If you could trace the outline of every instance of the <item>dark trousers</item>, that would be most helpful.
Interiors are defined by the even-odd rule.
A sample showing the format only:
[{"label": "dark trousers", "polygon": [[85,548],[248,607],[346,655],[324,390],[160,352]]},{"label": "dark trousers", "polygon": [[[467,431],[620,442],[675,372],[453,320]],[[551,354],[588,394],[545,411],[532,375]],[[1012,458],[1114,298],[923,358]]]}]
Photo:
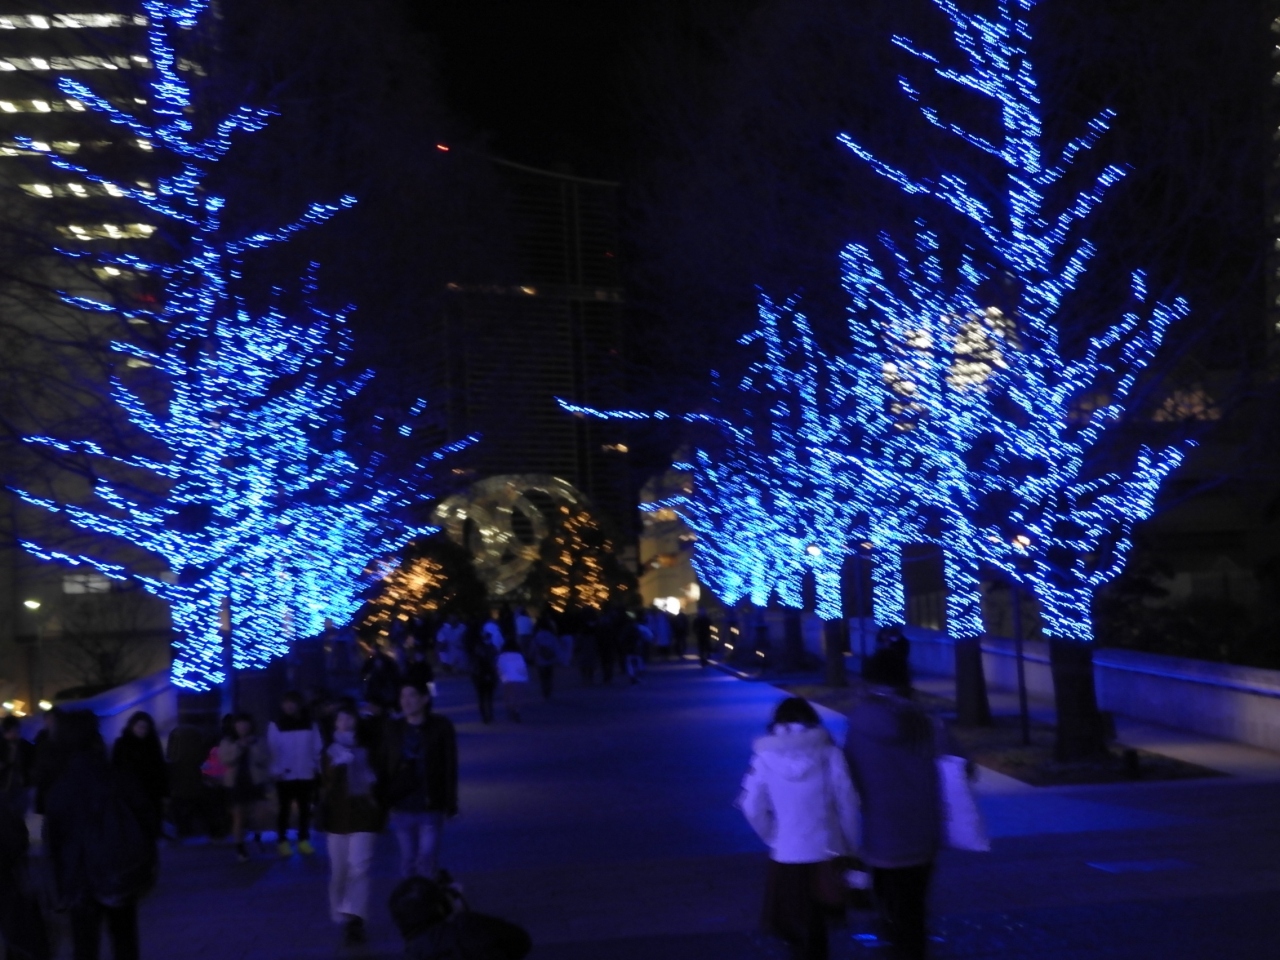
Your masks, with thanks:
[{"label": "dark trousers", "polygon": [[139,960],[139,945],[136,901],[120,907],[107,907],[91,901],[69,908],[74,960],[98,960],[100,953],[101,931],[104,919],[110,944],[112,960]]},{"label": "dark trousers", "polygon": [[496,687],[496,680],[482,680],[473,677],[473,685],[475,689],[480,716],[484,723],[491,723],[494,718],[494,698]]},{"label": "dark trousers", "polygon": [[711,640],[709,636],[705,637],[698,636],[697,641],[698,656],[700,663],[704,667],[708,665],[711,649]]},{"label": "dark trousers", "polygon": [[277,842],[286,840],[291,806],[296,802],[298,809],[298,841],[309,840],[309,828],[311,816],[311,805],[313,790],[313,780],[280,780],[276,785],[278,805],[277,818]]},{"label": "dark trousers", "polygon": [[927,934],[926,925],[926,900],[933,867],[932,862],[920,865],[902,868],[873,868],[873,889],[879,914],[887,937],[895,947],[895,956],[904,960],[923,960],[926,955]]},{"label": "dark trousers", "polygon": [[552,696],[554,675],[554,665],[538,665],[537,670],[541,691],[544,699],[548,699]]}]

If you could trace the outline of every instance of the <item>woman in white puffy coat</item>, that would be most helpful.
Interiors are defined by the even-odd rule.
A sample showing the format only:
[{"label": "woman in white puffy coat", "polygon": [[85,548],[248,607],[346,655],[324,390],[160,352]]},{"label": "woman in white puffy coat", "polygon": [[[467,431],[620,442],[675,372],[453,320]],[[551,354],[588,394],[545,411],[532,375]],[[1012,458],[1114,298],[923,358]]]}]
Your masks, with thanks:
[{"label": "woman in white puffy coat", "polygon": [[737,804],[754,830],[771,849],[763,919],[764,931],[784,938],[791,946],[797,960],[825,960],[828,954],[825,894],[832,878],[832,859],[856,852],[859,832],[858,802],[845,759],[809,702],[796,696],[779,704],[767,735],[754,741],[751,763]]}]

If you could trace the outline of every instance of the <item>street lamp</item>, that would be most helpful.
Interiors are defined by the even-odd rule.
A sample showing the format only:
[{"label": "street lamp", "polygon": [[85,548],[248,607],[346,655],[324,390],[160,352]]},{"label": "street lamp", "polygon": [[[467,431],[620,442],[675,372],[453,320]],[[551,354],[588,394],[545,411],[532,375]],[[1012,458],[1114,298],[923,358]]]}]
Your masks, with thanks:
[{"label": "street lamp", "polygon": [[[35,703],[40,701],[43,693],[42,646],[44,624],[42,619],[38,619],[36,623],[35,639],[28,646],[27,660],[28,702]],[[30,598],[23,601],[23,607],[34,614],[42,608],[41,600]]]}]

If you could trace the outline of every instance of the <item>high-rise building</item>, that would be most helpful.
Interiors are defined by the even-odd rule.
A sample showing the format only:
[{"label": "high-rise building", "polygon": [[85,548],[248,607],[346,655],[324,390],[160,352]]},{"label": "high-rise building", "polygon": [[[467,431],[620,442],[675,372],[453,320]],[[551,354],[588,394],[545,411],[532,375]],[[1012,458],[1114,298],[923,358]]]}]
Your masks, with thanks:
[{"label": "high-rise building", "polygon": [[622,392],[623,300],[618,251],[617,184],[493,160],[507,191],[509,220],[514,238],[514,276],[510,283],[474,286],[452,284],[433,379],[444,388],[451,440],[474,432],[484,435],[467,464],[480,477],[501,474],[548,474],[567,480],[584,493],[620,530],[630,530],[635,494],[628,489],[627,450],[617,425],[567,416],[556,404],[555,397],[604,408],[616,405]]},{"label": "high-rise building", "polygon": [[[0,404],[5,482],[67,493],[88,485],[67,471],[48,471],[15,437],[37,430],[75,435],[92,411],[99,416],[105,342],[120,331],[60,301],[59,291],[104,298],[139,295],[141,279],[121,269],[82,267],[57,249],[112,247],[136,253],[151,241],[157,227],[119,189],[53,166],[55,156],[116,179],[120,185],[145,189],[151,145],[114,126],[57,87],[59,78],[73,77],[120,106],[145,109],[146,23],[138,4],[117,0],[0,0],[0,291]],[[121,595],[105,577],[36,563],[13,545],[19,537],[39,536],[42,519],[21,511],[6,493],[0,501],[0,689],[5,699],[35,700],[67,687],[93,683],[92,658],[113,659],[124,673],[152,669],[167,657],[167,622],[162,605],[147,598]],[[74,635],[84,644],[79,652],[60,649]],[[141,634],[151,639],[140,646],[130,642]]]}]

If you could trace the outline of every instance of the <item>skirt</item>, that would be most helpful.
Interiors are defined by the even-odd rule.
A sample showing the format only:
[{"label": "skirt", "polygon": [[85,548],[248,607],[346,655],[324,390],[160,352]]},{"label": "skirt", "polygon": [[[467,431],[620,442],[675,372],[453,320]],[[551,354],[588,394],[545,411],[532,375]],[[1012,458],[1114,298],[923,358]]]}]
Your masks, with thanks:
[{"label": "skirt", "polygon": [[780,863],[770,860],[768,864],[761,926],[765,933],[781,938],[793,946],[794,956],[814,960],[824,960],[827,956],[827,920],[835,911],[824,903],[823,890],[829,868],[825,863]]}]

